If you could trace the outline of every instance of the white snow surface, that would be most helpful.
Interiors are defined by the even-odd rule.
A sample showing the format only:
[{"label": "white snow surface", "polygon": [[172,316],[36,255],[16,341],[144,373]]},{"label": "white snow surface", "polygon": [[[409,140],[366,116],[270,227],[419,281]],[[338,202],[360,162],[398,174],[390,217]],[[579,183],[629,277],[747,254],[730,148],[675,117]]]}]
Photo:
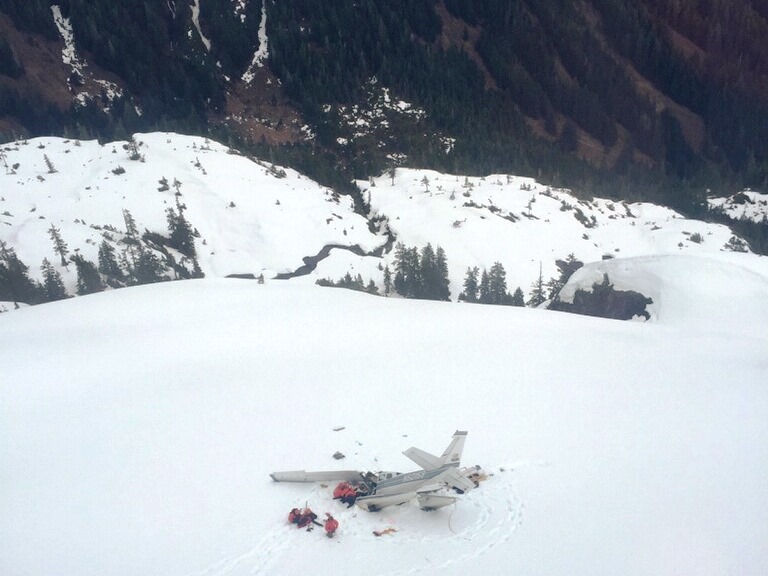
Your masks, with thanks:
[{"label": "white snow surface", "polygon": [[194,26],[197,31],[206,50],[206,51],[210,52],[211,48],[211,43],[209,39],[203,34],[199,21],[200,5],[200,0],[192,0],[191,11],[192,9],[192,21]]},{"label": "white snow surface", "polygon": [[[179,199],[186,207],[185,216],[200,233],[196,246],[202,270],[209,276],[224,276],[234,273],[272,276],[278,272],[289,272],[303,265],[303,257],[317,254],[325,244],[358,245],[369,251],[385,243],[385,238],[369,233],[365,218],[354,213],[351,198],[335,196],[332,191],[287,168],[283,179],[274,175],[283,169],[236,154],[223,145],[198,137],[158,133],[135,135],[143,161],[131,161],[122,141],[101,146],[95,141],[66,141],[59,138],[43,138],[2,146],[8,166],[19,165],[14,174],[0,175],[0,236],[30,268],[30,275],[41,279],[40,264],[45,257],[55,264],[71,294],[76,283],[75,266],[61,267],[46,230],[55,225],[72,252],[76,247],[84,257],[96,263],[99,244],[107,236],[120,240],[125,229],[122,210],[129,209],[141,232],[147,229],[167,235],[166,208],[177,208],[173,179],[181,182]],[[49,157],[57,172],[49,174],[43,156]],[[159,192],[161,178],[166,178],[170,190]],[[112,172],[120,167],[126,171],[122,174]]]},{"label": "white snow surface", "polygon": [[258,34],[259,46],[256,52],[249,67],[243,75],[242,80],[247,84],[251,83],[255,76],[255,69],[260,68],[264,66],[264,62],[268,60],[269,56],[268,47],[268,40],[266,32],[266,0],[265,0],[262,6],[262,11]]},{"label": "white snow surface", "polygon": [[64,47],[62,50],[62,61],[66,64],[71,67],[73,71],[83,75],[84,64],[79,58],[76,51],[74,35],[70,20],[62,15],[59,5],[52,5],[51,10],[55,24],[64,42]]},{"label": "white snow surface", "polygon": [[[236,153],[225,146],[204,138],[168,133],[136,134],[142,161],[130,161],[125,142],[99,143],[44,137],[0,146],[6,173],[0,175],[0,239],[16,250],[34,278],[41,279],[40,263],[46,257],[62,275],[69,292],[74,294],[76,267],[61,268],[47,231],[53,223],[69,247],[95,263],[100,242],[109,237],[119,253],[123,248],[123,209],[129,209],[140,229],[167,234],[166,209],[177,205],[173,180],[178,180],[186,218],[200,234],[195,243],[203,272],[210,278],[236,274],[273,275],[294,271],[326,245],[359,246],[367,253],[385,245],[387,227],[407,246],[440,245],[447,254],[452,300],[458,299],[468,266],[489,269],[497,260],[505,266],[509,292],[519,286],[526,294],[541,270],[545,281],[559,273],[554,262],[572,253],[585,264],[612,257],[621,262],[629,258],[680,255],[719,258],[733,233],[728,227],[685,218],[670,209],[647,203],[627,204],[604,199],[580,200],[566,190],[547,188],[531,178],[509,175],[474,177],[398,168],[393,179],[388,175],[357,182],[371,206],[371,216],[386,218],[378,232],[371,233],[366,218],[354,212],[352,202],[289,168],[281,179],[281,167]],[[347,273],[374,281],[383,291],[383,266],[394,267],[394,250],[380,257],[362,257],[343,250],[335,250],[310,273],[292,281],[312,284],[321,277],[337,280]],[[48,156],[57,171],[49,174],[43,157]],[[161,178],[166,178],[170,190],[159,192]]]},{"label": "white snow surface", "polygon": [[[564,259],[571,253],[585,264],[603,259],[676,254],[719,255],[733,233],[725,226],[687,219],[671,209],[648,203],[629,204],[605,199],[580,200],[566,190],[552,189],[526,177],[501,174],[477,177],[443,174],[429,170],[415,170],[398,168],[393,179],[387,175],[357,184],[369,194],[373,213],[387,216],[389,226],[406,246],[440,245],[446,251],[451,277],[451,296],[455,300],[461,291],[467,267],[489,268],[498,260],[505,266],[510,293],[519,285],[526,294],[539,273],[540,264],[544,280],[559,275],[554,260]],[[365,278],[378,276],[370,259],[356,268]],[[701,236],[701,243],[690,239],[696,234]],[[320,264],[318,274],[323,275],[325,262]],[[385,259],[391,265],[393,252]]]},{"label": "white snow surface", "polygon": [[[562,292],[564,297],[609,275],[616,289],[633,289],[653,298],[650,322],[621,322],[540,310],[384,298],[312,285],[318,277],[338,278],[348,271],[381,282],[380,265],[392,263],[392,253],[378,259],[335,249],[309,276],[266,284],[222,278],[225,274],[291,271],[327,244],[359,245],[368,252],[385,243],[384,233],[372,233],[350,202],[298,173],[241,156],[212,141],[173,134],[137,134],[143,161],[130,161],[123,145],[44,138],[1,146],[8,167],[0,179],[0,236],[38,276],[43,257],[54,263],[72,292],[75,266],[60,268],[46,230],[55,223],[68,245],[93,261],[105,232],[120,238],[123,207],[130,210],[141,230],[165,231],[165,208],[175,205],[174,190],[158,192],[159,178],[178,179],[187,218],[200,231],[197,247],[206,279],[116,290],[34,307],[0,307],[0,429],[0,574],[32,576],[242,576],[254,574],[383,575],[673,575],[762,576],[768,564],[768,331],[768,267],[765,257],[721,251],[732,232],[653,205],[579,200],[564,190],[549,190],[529,178],[503,175],[473,178],[410,169],[362,183],[374,211],[407,246],[441,245],[447,253],[454,299],[467,267],[505,263],[510,289],[529,286],[542,265],[545,278],[554,275],[554,260],[572,252],[585,263]],[[426,514],[410,503],[374,514],[346,508],[331,499],[332,486],[273,483],[269,472],[298,469],[412,470],[416,467],[399,453],[413,445],[439,455],[455,429],[469,430],[463,465],[481,464],[491,477],[452,506]],[[306,504],[335,514],[341,525],[335,538],[295,529],[286,522],[289,509]],[[392,527],[397,531],[377,539],[372,532]],[[49,175],[43,155],[58,169]]]},{"label": "white snow surface", "polygon": [[[737,317],[725,332],[659,314],[658,323],[620,322],[538,310],[392,299],[293,283],[206,279],[124,289],[0,314],[0,573],[33,576],[238,575],[311,573],[321,575],[429,575],[504,574],[590,576],[596,574],[762,576],[768,562],[768,399],[765,331],[741,330]],[[463,464],[479,464],[492,476],[452,506],[428,514],[409,504],[370,514],[332,501],[332,485],[272,483],[267,474],[277,470],[377,469],[408,471],[416,467],[399,453],[412,445],[439,454],[456,428],[469,430]],[[691,299],[704,314],[723,302],[697,286],[733,282],[733,264],[712,258],[707,269],[690,266],[685,294],[670,294],[669,303]],[[287,511],[303,504],[336,514],[341,527],[333,539],[288,525]],[[755,309],[754,324],[765,327],[768,283],[764,274],[742,298]],[[372,531],[392,527],[397,531],[377,539]],[[340,463],[331,457],[338,450],[347,456]]]}]

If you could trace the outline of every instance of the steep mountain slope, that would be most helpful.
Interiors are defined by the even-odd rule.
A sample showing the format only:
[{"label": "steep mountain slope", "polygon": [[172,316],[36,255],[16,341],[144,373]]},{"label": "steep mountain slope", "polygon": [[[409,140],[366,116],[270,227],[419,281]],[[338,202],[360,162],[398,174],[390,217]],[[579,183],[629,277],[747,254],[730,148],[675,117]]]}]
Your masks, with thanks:
[{"label": "steep mountain slope", "polygon": [[[365,178],[392,163],[474,174],[497,172],[534,173],[550,184],[602,189],[623,198],[656,198],[690,211],[702,206],[705,189],[764,187],[768,173],[768,61],[763,41],[768,29],[764,0],[715,1],[686,4],[664,0],[606,2],[602,0],[385,1],[369,0],[354,3],[278,2],[255,0],[142,0],[140,9],[133,1],[0,0],[0,130],[124,138],[133,131],[174,128],[203,134],[212,129],[226,137],[278,147],[274,152],[318,176],[330,158],[337,170]],[[377,101],[406,102],[418,114],[401,114],[394,107],[376,116]],[[52,58],[55,44],[65,47],[61,63]],[[34,80],[41,68],[49,82]]]}]

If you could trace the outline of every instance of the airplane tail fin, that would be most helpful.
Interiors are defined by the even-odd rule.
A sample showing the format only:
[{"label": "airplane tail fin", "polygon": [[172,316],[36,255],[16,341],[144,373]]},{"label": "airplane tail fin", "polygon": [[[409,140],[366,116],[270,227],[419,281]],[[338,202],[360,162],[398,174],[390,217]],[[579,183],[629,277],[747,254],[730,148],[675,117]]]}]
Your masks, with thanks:
[{"label": "airplane tail fin", "polygon": [[467,433],[466,431],[456,431],[453,436],[451,442],[440,457],[435,456],[415,447],[412,447],[402,453],[427,471],[434,470],[447,465],[452,465],[459,466]]},{"label": "airplane tail fin", "polygon": [[442,465],[453,464],[458,467],[461,459],[467,434],[467,431],[460,431],[456,430],[450,443],[441,456],[441,461]]}]

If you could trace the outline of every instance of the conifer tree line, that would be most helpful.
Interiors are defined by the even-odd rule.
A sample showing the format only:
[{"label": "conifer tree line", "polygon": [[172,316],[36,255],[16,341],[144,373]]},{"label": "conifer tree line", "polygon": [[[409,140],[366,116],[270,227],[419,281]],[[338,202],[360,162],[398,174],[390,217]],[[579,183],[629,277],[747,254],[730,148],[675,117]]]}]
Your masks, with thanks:
[{"label": "conifer tree line", "polygon": [[[97,262],[92,262],[84,257],[76,250],[72,254],[58,227],[52,224],[48,230],[53,252],[58,258],[58,265],[68,271],[70,264],[74,265],[77,275],[75,293],[80,296],[95,293],[106,289],[160,282],[175,279],[200,278],[204,275],[198,263],[194,240],[197,234],[184,215],[184,205],[179,202],[177,196],[177,209],[167,208],[168,237],[150,232],[140,233],[135,220],[129,210],[123,209],[125,230],[120,239],[115,241],[114,236],[121,233],[111,227],[103,233],[104,238],[99,246]],[[41,267],[42,283],[30,277],[29,268],[6,243],[0,240],[0,301],[10,301],[32,305],[64,299],[71,296],[66,289],[60,272],[48,258],[44,258]],[[172,249],[178,253],[175,258]],[[119,253],[116,245],[122,248]]]},{"label": "conifer tree line", "polygon": [[507,291],[506,272],[502,264],[496,261],[489,270],[483,269],[481,275],[478,267],[468,268],[466,274],[464,282],[464,290],[459,296],[458,300],[473,303],[520,306],[525,306],[522,290],[518,287],[512,295]]},{"label": "conifer tree line", "polygon": [[317,285],[328,287],[336,287],[350,289],[356,291],[364,292],[375,295],[379,295],[379,291],[373,279],[369,280],[368,284],[365,284],[361,274],[357,274],[354,278],[351,273],[347,272],[344,276],[337,281],[333,281],[329,279],[320,279],[316,281]]},{"label": "conifer tree line", "polygon": [[[438,246],[436,250],[429,243],[420,250],[416,247],[406,247],[403,243],[398,243],[395,248],[394,273],[391,283],[391,288],[397,293],[407,298],[411,298],[446,301],[450,300],[448,269],[446,254],[442,248]],[[388,294],[390,290],[388,284],[385,280],[385,293]],[[389,269],[385,268],[385,279],[389,274]]]}]

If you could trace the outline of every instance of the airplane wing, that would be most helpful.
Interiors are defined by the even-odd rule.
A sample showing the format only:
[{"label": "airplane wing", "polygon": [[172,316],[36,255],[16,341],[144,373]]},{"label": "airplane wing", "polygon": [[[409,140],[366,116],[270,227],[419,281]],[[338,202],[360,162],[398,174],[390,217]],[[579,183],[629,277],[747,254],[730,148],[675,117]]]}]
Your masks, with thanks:
[{"label": "airplane wing", "polygon": [[449,485],[464,492],[470,491],[476,487],[475,483],[464,475],[456,468],[451,468],[443,475],[441,475],[441,479]]},{"label": "airplane wing", "polygon": [[355,470],[325,471],[308,472],[303,470],[294,471],[274,472],[269,475],[275,482],[306,482],[329,481],[335,480],[352,482],[360,480],[362,476],[361,472]]}]

